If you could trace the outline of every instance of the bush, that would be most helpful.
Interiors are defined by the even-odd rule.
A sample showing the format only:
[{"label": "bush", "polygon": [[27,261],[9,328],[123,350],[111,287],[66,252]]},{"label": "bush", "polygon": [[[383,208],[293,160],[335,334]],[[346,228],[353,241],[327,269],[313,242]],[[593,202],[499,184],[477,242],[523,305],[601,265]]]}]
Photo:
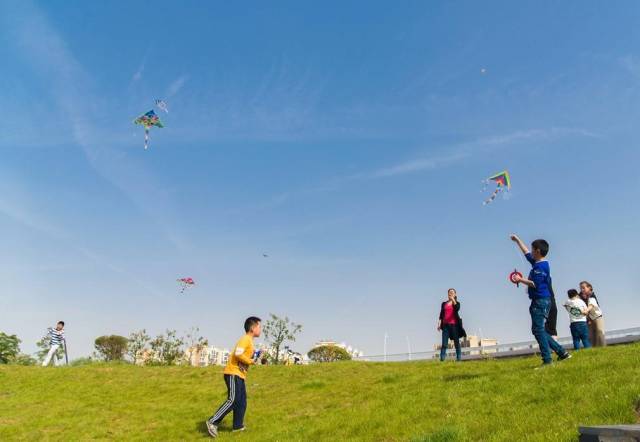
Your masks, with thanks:
[{"label": "bush", "polygon": [[345,360],[352,360],[351,355],[344,349],[338,346],[334,345],[322,345],[324,346],[319,346],[309,351],[308,356],[312,361],[317,362],[331,362]]},{"label": "bush", "polygon": [[95,363],[96,361],[90,357],[80,357],[71,361],[69,365],[72,366],[80,366],[89,365]]},{"label": "bush", "polygon": [[128,339],[122,336],[116,335],[111,335],[109,336],[101,336],[95,339],[95,348],[98,354],[106,361],[119,361],[123,359],[127,349],[128,343]]},{"label": "bush", "polygon": [[37,360],[31,356],[26,354],[20,353],[9,359],[8,364],[27,366],[37,365]]}]

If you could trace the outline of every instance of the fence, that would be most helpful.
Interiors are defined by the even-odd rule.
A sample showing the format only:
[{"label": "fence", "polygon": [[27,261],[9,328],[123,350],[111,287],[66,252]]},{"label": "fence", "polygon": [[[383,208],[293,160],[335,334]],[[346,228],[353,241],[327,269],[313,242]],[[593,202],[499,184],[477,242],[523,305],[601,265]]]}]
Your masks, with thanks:
[{"label": "fence", "polygon": [[[501,358],[523,356],[536,354],[539,349],[536,341],[515,342],[517,343],[500,344],[491,346],[467,347],[462,347],[462,360],[473,360],[489,358]],[[355,357],[352,359],[361,361],[390,362],[396,362],[416,360],[424,360],[439,359],[440,350],[369,356]],[[627,329],[613,330],[605,333],[607,344],[611,345],[626,344],[640,341],[640,327],[636,327]],[[557,340],[568,350],[573,348],[572,337],[562,337]],[[455,357],[455,349],[447,349],[447,358]]]}]

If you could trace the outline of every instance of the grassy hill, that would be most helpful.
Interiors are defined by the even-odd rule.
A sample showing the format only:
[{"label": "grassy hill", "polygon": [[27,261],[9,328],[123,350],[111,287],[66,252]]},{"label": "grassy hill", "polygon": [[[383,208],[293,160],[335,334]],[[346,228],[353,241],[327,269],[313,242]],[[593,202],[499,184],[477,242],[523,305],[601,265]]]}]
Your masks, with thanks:
[{"label": "grassy hill", "polygon": [[[248,380],[249,406],[246,421],[248,431],[242,434],[228,434],[229,422],[224,423],[218,440],[385,440],[389,441],[520,440],[576,440],[578,424],[637,423],[640,404],[640,344],[577,352],[572,359],[541,370],[533,370],[539,363],[537,358],[440,364],[435,362],[375,363],[354,362],[292,367],[254,367]],[[161,367],[139,367],[124,365],[91,365],[79,367],[52,368],[0,366],[0,440],[77,440],[100,439],[157,440],[192,440],[207,438],[203,422],[223,400],[225,394],[219,368]]]}]

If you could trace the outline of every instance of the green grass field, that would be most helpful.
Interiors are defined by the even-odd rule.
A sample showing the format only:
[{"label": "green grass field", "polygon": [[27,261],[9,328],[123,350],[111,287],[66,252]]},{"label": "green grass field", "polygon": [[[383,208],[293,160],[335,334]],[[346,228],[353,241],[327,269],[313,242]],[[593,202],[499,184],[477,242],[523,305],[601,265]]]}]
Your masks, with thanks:
[{"label": "green grass field", "polygon": [[[352,362],[292,367],[256,367],[249,373],[248,386],[249,405],[246,418],[247,432],[240,434],[230,434],[230,415],[221,427],[220,440],[383,440],[387,441],[526,440],[576,440],[578,424],[635,423],[639,421],[640,395],[640,344],[577,352],[572,359],[541,370],[533,370],[539,363],[537,358],[440,364],[435,362],[375,363]],[[55,368],[0,366],[0,440],[78,440],[101,439],[154,440],[190,440],[208,437],[203,423],[225,397],[220,368],[162,367],[140,367],[125,365],[89,365],[85,366]]]}]

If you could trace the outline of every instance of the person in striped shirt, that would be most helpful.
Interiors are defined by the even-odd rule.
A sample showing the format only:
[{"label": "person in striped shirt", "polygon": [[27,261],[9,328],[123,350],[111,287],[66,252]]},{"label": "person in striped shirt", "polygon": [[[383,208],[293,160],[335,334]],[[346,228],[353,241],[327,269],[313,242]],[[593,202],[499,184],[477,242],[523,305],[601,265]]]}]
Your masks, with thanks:
[{"label": "person in striped shirt", "polygon": [[50,339],[50,348],[41,366],[48,366],[52,358],[54,359],[54,365],[57,365],[57,358],[56,353],[65,340],[64,335],[64,328],[65,324],[64,321],[59,321],[54,328],[49,327],[48,332]]},{"label": "person in striped shirt", "polygon": [[224,378],[228,393],[227,399],[218,409],[206,422],[207,429],[210,435],[215,438],[218,434],[218,426],[229,412],[233,410],[233,431],[244,431],[245,427],[243,421],[247,405],[246,396],[245,380],[250,365],[254,365],[262,353],[254,351],[253,339],[259,337],[261,333],[261,319],[253,316],[246,319],[244,326],[245,334],[240,338],[229,357],[225,368],[223,372]]}]

